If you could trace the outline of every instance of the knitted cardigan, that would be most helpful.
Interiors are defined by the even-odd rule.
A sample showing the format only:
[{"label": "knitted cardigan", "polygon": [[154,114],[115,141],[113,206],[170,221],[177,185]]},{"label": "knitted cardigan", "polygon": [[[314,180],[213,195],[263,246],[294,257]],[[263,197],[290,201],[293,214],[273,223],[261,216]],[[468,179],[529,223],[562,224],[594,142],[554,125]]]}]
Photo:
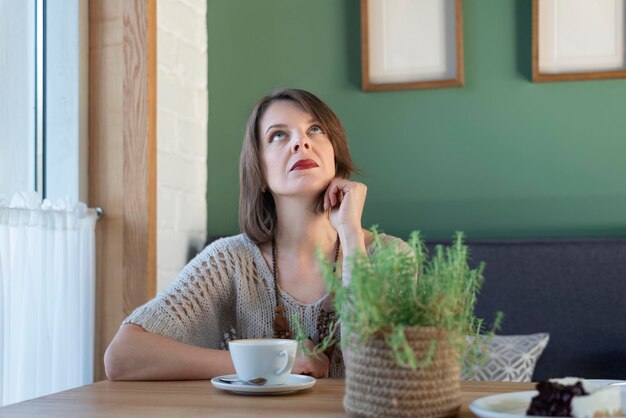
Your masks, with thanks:
[{"label": "knitted cardigan", "polygon": [[[274,334],[274,308],[276,304],[274,277],[258,246],[244,234],[214,241],[187,264],[172,283],[152,300],[137,308],[122,324],[137,324],[145,330],[185,343],[207,348],[227,350],[229,340],[251,338],[272,338]],[[316,330],[316,322],[323,303],[328,298],[328,294],[312,304],[301,303],[279,288],[282,305],[291,330],[295,329],[292,317],[297,315],[306,334],[313,335]],[[330,377],[344,377],[344,368],[341,350],[335,349],[331,358]],[[408,250],[406,243],[400,239],[380,233],[381,242],[386,246],[393,242],[404,250]],[[371,244],[367,250],[370,257],[375,250],[375,244]]]}]

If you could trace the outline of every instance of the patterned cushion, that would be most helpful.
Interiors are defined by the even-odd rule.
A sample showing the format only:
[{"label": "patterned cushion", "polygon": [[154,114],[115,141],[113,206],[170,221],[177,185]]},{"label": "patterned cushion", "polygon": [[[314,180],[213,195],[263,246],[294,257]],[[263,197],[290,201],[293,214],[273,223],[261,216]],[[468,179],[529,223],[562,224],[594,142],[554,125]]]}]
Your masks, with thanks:
[{"label": "patterned cushion", "polygon": [[[487,360],[485,364],[472,367],[465,367],[462,374],[462,380],[500,381],[511,382],[530,382],[537,360],[544,350],[549,340],[549,334],[545,333],[536,333],[538,334],[505,336],[495,335],[483,349],[487,349]],[[468,344],[472,343],[474,337],[467,337]]]}]

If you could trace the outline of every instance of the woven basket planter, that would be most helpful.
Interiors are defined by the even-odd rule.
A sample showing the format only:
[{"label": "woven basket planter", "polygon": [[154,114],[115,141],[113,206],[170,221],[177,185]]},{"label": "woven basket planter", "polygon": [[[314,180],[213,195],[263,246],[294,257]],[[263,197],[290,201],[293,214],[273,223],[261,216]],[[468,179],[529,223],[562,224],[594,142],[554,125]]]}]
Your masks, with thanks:
[{"label": "woven basket planter", "polygon": [[346,391],[344,399],[344,408],[350,417],[449,417],[457,414],[460,407],[460,364],[454,348],[449,344],[446,331],[437,328],[427,327],[413,327],[405,329],[405,335],[418,360],[425,358],[432,340],[438,340],[437,350],[430,365],[414,370],[398,366],[392,358],[391,351],[381,335],[372,336],[364,343],[360,343],[355,336],[350,336],[349,353],[346,362]]}]

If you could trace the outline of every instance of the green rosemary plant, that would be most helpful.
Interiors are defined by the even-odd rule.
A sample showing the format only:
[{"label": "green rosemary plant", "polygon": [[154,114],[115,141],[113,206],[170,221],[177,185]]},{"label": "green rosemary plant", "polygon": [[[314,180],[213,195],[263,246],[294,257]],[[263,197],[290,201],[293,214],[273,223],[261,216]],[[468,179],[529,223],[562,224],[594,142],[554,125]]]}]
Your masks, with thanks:
[{"label": "green rosemary plant", "polygon": [[[318,253],[324,279],[329,290],[334,297],[334,306],[341,324],[343,337],[342,346],[347,345],[347,336],[354,335],[362,342],[374,334],[381,333],[388,344],[396,362],[399,366],[414,368],[429,364],[437,346],[434,340],[428,354],[424,359],[417,359],[405,337],[404,331],[406,327],[437,327],[445,330],[460,357],[467,364],[481,363],[480,344],[486,341],[482,338],[475,338],[468,350],[466,336],[478,336],[483,330],[483,322],[474,315],[477,294],[482,284],[484,264],[473,270],[468,265],[468,247],[463,243],[463,233],[457,232],[451,247],[436,246],[433,255],[429,254],[419,232],[412,232],[407,247],[382,244],[378,231],[372,228],[375,251],[371,257],[361,254],[343,261],[351,264],[351,280],[347,286],[342,286],[342,280],[335,277],[332,266]],[[314,353],[322,352],[339,338],[338,332],[329,332],[329,336],[317,345]],[[296,331],[301,342],[307,338],[299,325]],[[499,316],[494,327],[501,321]]]}]

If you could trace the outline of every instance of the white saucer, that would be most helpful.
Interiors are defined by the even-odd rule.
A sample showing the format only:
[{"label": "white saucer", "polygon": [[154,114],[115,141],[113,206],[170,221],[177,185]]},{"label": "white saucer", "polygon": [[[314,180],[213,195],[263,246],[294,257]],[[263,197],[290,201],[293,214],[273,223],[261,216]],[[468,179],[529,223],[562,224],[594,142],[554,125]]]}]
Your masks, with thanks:
[{"label": "white saucer", "polygon": [[315,385],[316,379],[310,376],[290,374],[286,383],[277,385],[267,385],[257,386],[246,384],[239,382],[231,383],[227,383],[219,380],[219,377],[222,377],[230,379],[237,379],[237,374],[229,374],[229,375],[214,377],[211,381],[214,387],[236,393],[250,395],[270,395],[290,393],[310,388]]}]

